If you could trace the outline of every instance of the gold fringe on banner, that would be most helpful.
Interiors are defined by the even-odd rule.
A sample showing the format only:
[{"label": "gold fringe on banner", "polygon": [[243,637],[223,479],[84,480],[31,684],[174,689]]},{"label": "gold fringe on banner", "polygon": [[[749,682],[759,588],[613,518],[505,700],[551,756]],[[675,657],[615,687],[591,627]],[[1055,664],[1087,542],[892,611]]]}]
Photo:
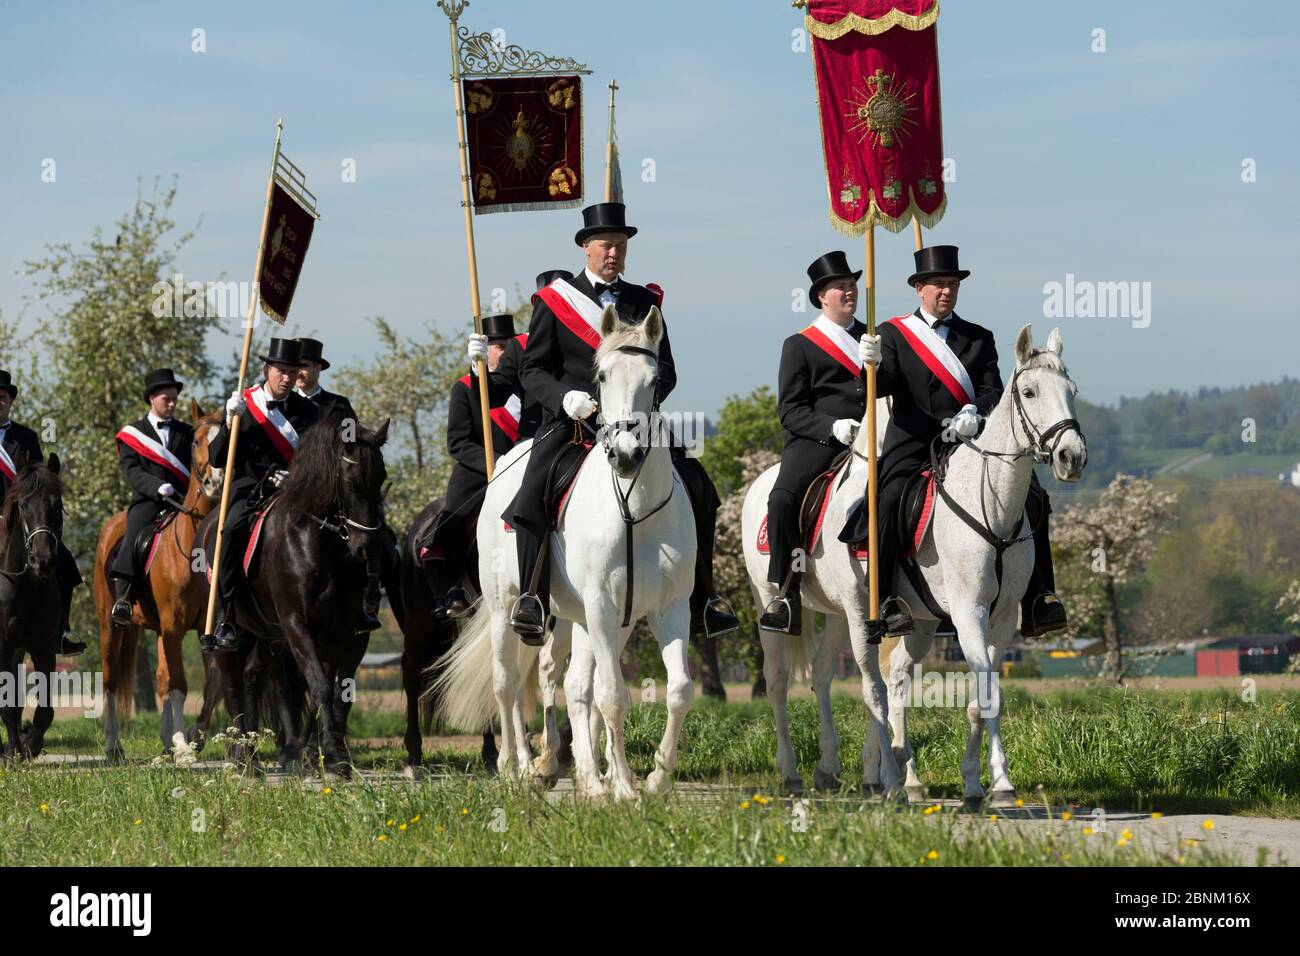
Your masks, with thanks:
[{"label": "gold fringe on banner", "polygon": [[869,19],[850,13],[836,22],[828,24],[814,20],[810,15],[805,15],[805,25],[809,33],[815,37],[826,40],[834,40],[854,31],[867,35],[877,35],[883,33],[896,26],[915,31],[927,29],[936,23],[939,15],[939,0],[934,0],[933,4],[925,13],[913,16],[893,8],[887,15],[877,19]]},{"label": "gold fringe on banner", "polygon": [[558,209],[577,208],[583,206],[584,201],[581,197],[575,200],[553,201],[544,201],[523,203],[499,204],[483,207],[474,206],[474,211],[476,215],[523,211],[542,211]]},{"label": "gold fringe on banner", "polygon": [[832,207],[829,211],[829,218],[835,229],[846,236],[857,237],[863,236],[870,225],[878,225],[891,232],[898,233],[910,226],[914,216],[925,229],[933,229],[942,218],[946,210],[947,198],[946,192],[940,204],[932,213],[923,212],[916,204],[914,197],[910,202],[907,210],[896,219],[881,211],[876,203],[874,194],[870,195],[869,204],[866,216],[858,222],[850,222],[838,216]]}]

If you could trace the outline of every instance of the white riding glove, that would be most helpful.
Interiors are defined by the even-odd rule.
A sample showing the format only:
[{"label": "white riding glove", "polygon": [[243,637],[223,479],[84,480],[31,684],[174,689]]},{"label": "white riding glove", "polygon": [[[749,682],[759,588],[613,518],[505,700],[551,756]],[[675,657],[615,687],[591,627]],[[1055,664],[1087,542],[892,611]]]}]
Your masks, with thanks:
[{"label": "white riding glove", "polygon": [[159,497],[166,498],[172,497],[176,494],[176,490],[171,483],[164,483],[158,488],[157,493]]},{"label": "white riding glove", "polygon": [[834,438],[842,444],[847,446],[852,444],[860,422],[850,419],[841,419],[834,422],[832,428],[832,434]]},{"label": "white riding glove", "polygon": [[467,349],[467,353],[471,364],[476,364],[480,360],[486,363],[488,352],[488,340],[486,334],[475,333],[471,333],[468,340]]},{"label": "white riding glove", "polygon": [[246,402],[241,392],[237,389],[235,389],[226,403],[226,420],[228,425],[235,415],[242,415],[246,410]]},{"label": "white riding glove", "polygon": [[978,433],[980,426],[980,416],[976,407],[972,404],[967,404],[952,418],[951,425],[958,435],[964,438],[972,438]]},{"label": "white riding glove", "polygon": [[575,420],[583,420],[591,416],[597,409],[597,402],[587,393],[580,390],[574,390],[566,393],[562,401],[563,410],[568,417]]},{"label": "white riding glove", "polygon": [[865,364],[879,365],[881,357],[881,342],[880,335],[863,334],[859,341],[859,354],[861,361]]}]

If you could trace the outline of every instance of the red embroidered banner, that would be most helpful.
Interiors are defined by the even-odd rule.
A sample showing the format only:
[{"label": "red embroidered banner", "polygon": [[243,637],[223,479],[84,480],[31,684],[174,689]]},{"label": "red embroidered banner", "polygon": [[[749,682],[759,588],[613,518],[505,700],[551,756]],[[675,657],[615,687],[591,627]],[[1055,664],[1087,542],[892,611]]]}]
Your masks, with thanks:
[{"label": "red embroidered banner", "polygon": [[809,0],[805,24],[811,38],[832,223],[841,233],[858,236],[874,223],[896,232],[906,227],[914,216],[929,229],[938,223],[945,209],[936,26],[939,10],[938,0]]},{"label": "red embroidered banner", "polygon": [[575,207],[581,205],[583,189],[582,164],[581,81],[579,75],[472,79],[463,80],[465,115],[471,170],[471,193],[476,214]]}]

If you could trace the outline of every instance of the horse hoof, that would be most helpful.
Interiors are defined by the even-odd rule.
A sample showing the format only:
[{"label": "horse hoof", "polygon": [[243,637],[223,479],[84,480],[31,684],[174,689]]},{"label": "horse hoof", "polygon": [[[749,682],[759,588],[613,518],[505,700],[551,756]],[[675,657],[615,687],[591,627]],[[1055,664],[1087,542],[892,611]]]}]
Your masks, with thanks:
[{"label": "horse hoof", "polygon": [[860,785],[859,792],[860,796],[865,799],[872,799],[882,797],[884,793],[883,787],[878,783],[864,783]]},{"label": "horse hoof", "polygon": [[814,776],[814,790],[823,792],[840,790],[842,786],[842,781],[837,775],[816,769]]},{"label": "horse hoof", "polygon": [[118,744],[106,750],[105,758],[109,764],[116,765],[125,763],[126,758],[122,747]]},{"label": "horse hoof", "polygon": [[924,802],[927,797],[927,792],[924,785],[909,785],[904,788],[909,799],[913,802]]},{"label": "horse hoof", "polygon": [[667,773],[657,769],[650,774],[646,779],[645,787],[648,793],[658,796],[666,795],[671,790],[672,784],[671,778]]},{"label": "horse hoof", "polygon": [[982,796],[968,796],[963,798],[962,813],[979,813],[983,808],[985,798]]},{"label": "horse hoof", "polygon": [[787,780],[783,780],[780,786],[780,791],[783,796],[799,797],[804,795],[805,791],[804,783],[801,778],[798,777]]},{"label": "horse hoof", "polygon": [[989,795],[988,800],[989,806],[995,808],[1016,808],[1018,798],[1015,789],[1009,790],[995,790]]}]

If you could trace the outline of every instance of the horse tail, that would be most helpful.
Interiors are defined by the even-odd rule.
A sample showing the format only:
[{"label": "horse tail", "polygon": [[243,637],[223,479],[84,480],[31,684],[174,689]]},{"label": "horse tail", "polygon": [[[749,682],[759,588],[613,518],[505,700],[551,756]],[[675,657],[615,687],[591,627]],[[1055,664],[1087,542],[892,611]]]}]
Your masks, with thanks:
[{"label": "horse tail", "polygon": [[135,623],[122,626],[112,625],[105,663],[110,692],[114,697],[117,716],[122,722],[124,731],[131,716],[134,694],[138,646],[141,629]]},{"label": "horse tail", "polygon": [[451,648],[439,663],[433,665],[437,672],[430,688],[430,695],[436,701],[435,718],[445,724],[476,733],[480,732],[496,714],[493,667],[493,650],[491,636],[491,612],[480,600],[477,612],[463,622]]}]

